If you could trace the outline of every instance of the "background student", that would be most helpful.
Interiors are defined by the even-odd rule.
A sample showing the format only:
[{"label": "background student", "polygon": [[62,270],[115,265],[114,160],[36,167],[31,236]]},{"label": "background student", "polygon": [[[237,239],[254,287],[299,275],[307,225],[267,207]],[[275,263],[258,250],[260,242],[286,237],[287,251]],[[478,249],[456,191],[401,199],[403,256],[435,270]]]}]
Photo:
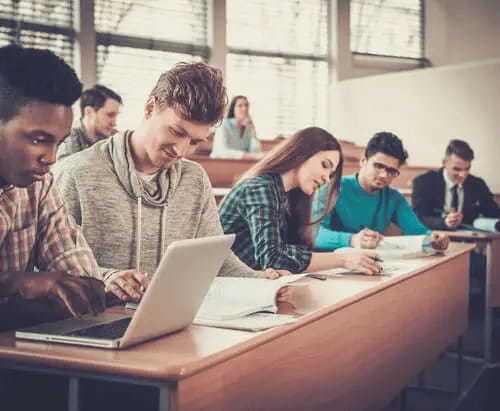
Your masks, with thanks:
[{"label": "background student", "polygon": [[413,208],[422,221],[429,227],[435,229],[453,230],[459,228],[462,223],[471,225],[475,219],[481,215],[487,217],[500,218],[500,208],[494,199],[492,193],[483,179],[470,174],[471,164],[474,157],[474,153],[470,146],[464,141],[455,139],[450,141],[446,149],[443,167],[438,170],[431,170],[415,178],[413,182],[412,199]]},{"label": "background student", "polygon": [[[102,283],[93,277],[99,278],[99,268],[79,228],[67,212],[48,168],[54,164],[57,147],[70,130],[72,119],[71,106],[81,94],[81,85],[74,71],[65,62],[49,51],[12,46],[0,47],[0,330],[8,329],[85,313],[89,311],[98,312],[104,310],[104,292]],[[34,272],[35,267],[40,271]]]},{"label": "background student", "polygon": [[[370,249],[374,248],[382,241],[384,232],[391,222],[395,223],[405,235],[417,235],[430,233],[428,229],[421,223],[401,193],[397,190],[390,187],[391,182],[399,175],[401,165],[405,164],[408,155],[401,141],[395,134],[388,132],[378,132],[368,142],[364,156],[360,161],[359,174],[342,177],[340,193],[334,209],[330,211],[321,222],[315,241],[315,248],[322,250],[332,250],[344,247],[353,247]],[[448,244],[448,236],[433,232],[433,247],[441,249],[446,248]],[[316,206],[321,208],[329,194],[321,192],[317,199]]]},{"label": "background student", "polygon": [[[211,127],[221,119],[226,103],[226,94],[221,71],[202,63],[180,63],[160,76],[145,105],[141,124],[134,130],[129,130],[97,143],[90,148],[60,162],[54,170],[69,210],[81,226],[103,272],[106,289],[123,300],[139,300],[149,282],[144,273],[154,273],[166,248],[172,241],[223,234],[218,216],[213,191],[207,175],[200,165],[183,158],[209,137]],[[220,275],[257,277],[264,274],[247,267],[232,252],[221,268]],[[269,276],[277,276],[278,272],[272,271]]]},{"label": "background student", "polygon": [[379,273],[380,267],[374,260],[376,254],[372,252],[338,253],[316,253],[311,251],[314,238],[314,223],[311,219],[311,204],[314,193],[323,185],[327,184],[328,198],[326,209],[330,209],[335,201],[342,171],[342,155],[339,143],[331,134],[321,128],[311,127],[299,131],[284,143],[276,148],[248,171],[224,199],[219,211],[224,232],[237,234],[233,249],[240,259],[254,269],[263,269],[269,267],[284,269],[297,273],[339,267],[351,268],[370,274]]},{"label": "background student", "polygon": [[89,147],[96,142],[117,133],[116,127],[119,110],[122,103],[122,97],[112,90],[102,85],[95,85],[95,86],[83,92],[80,101],[81,118],[77,126],[72,129],[70,134],[61,145],[57,154],[57,159],[61,159],[69,155],[73,154]]},{"label": "background student", "polygon": [[216,158],[261,158],[260,145],[257,139],[255,126],[250,115],[248,98],[240,95],[234,97],[231,101],[226,119],[216,129],[211,157]]}]

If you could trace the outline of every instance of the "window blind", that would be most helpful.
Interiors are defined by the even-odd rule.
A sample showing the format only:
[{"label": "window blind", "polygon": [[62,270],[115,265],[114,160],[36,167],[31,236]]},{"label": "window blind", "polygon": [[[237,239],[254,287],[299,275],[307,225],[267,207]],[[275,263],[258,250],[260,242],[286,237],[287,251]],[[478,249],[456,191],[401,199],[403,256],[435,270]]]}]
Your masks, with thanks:
[{"label": "window blind", "polygon": [[192,55],[162,51],[113,46],[98,46],[98,73],[99,83],[111,88],[122,96],[124,103],[117,121],[119,130],[136,128],[144,112],[144,106],[150,93],[161,73],[167,70],[180,61],[200,61],[201,57]]},{"label": "window blind", "polygon": [[13,43],[17,43],[27,47],[48,48],[58,55],[71,65],[73,64],[74,41],[75,36],[73,26],[73,2],[64,0],[0,0],[0,45],[5,45]]},{"label": "window blind", "polygon": [[326,0],[285,0],[273,2],[262,0],[232,0],[227,2],[227,34],[228,52],[226,62],[226,79],[229,97],[242,94],[248,97],[250,104],[250,111],[255,123],[258,137],[262,139],[272,139],[279,135],[288,135],[304,127],[313,125],[325,127],[328,107],[327,93],[329,64],[328,59],[328,32],[327,27],[328,9]]},{"label": "window blind", "polygon": [[399,57],[418,58],[424,58],[423,6],[422,0],[351,0],[350,6],[351,48],[353,52]]},{"label": "window blind", "polygon": [[180,61],[200,61],[208,57],[208,11],[207,0],[173,0],[167,1],[145,0],[95,0],[94,16],[97,34],[97,66],[98,82],[111,88],[123,97],[123,107],[118,120],[119,129],[135,128],[141,118],[147,98],[161,73],[167,70]]},{"label": "window blind", "polygon": [[171,0],[167,1],[147,0],[96,0],[94,12],[96,31],[138,37],[150,38],[205,46],[208,42],[208,12],[206,0]]}]

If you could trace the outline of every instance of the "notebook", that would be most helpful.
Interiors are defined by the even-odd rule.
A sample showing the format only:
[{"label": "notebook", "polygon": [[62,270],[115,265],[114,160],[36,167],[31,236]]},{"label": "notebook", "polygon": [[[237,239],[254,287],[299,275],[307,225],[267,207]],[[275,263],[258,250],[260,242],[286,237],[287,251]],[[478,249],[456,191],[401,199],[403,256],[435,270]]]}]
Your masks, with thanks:
[{"label": "notebook", "polygon": [[212,282],[229,253],[235,235],[218,236],[176,241],[169,245],[134,315],[126,315],[105,313],[95,316],[87,315],[80,318],[73,318],[18,330],[15,334],[17,338],[116,349],[121,349],[169,333],[180,330],[191,324]]}]

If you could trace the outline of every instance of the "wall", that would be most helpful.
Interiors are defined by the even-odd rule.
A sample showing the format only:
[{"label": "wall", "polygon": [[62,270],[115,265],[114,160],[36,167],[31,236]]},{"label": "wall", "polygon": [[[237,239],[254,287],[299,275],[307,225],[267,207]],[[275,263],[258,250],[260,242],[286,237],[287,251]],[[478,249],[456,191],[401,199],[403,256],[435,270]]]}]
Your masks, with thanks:
[{"label": "wall", "polygon": [[427,0],[425,4],[426,10],[426,55],[435,67],[444,65],[461,63],[493,58],[500,58],[500,0]]},{"label": "wall", "polygon": [[[424,0],[425,14],[425,54],[433,67],[456,64],[494,58],[500,58],[500,0]],[[335,6],[336,26],[338,30],[332,40],[332,52],[335,57],[336,69],[336,79],[342,80],[412,69],[417,68],[415,64],[404,60],[367,57],[353,57],[350,50],[349,15],[349,0],[332,0]]]},{"label": "wall", "polygon": [[473,173],[482,176],[496,193],[500,193],[500,175],[494,166],[500,160],[500,98],[500,58],[487,61],[373,76],[339,82],[331,88],[332,109],[330,121],[331,129],[337,137],[364,145],[375,132],[383,130],[393,131],[402,138],[410,154],[409,164],[421,166],[440,166],[447,142],[453,138],[460,138],[469,142],[476,153],[476,158],[473,163]]}]

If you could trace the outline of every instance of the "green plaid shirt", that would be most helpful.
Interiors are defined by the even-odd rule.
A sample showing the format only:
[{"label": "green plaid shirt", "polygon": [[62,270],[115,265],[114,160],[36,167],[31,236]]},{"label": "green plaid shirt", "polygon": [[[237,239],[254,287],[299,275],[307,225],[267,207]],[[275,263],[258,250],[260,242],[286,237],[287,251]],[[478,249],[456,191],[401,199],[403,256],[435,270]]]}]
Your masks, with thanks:
[{"label": "green plaid shirt", "polygon": [[310,263],[311,251],[306,245],[291,244],[287,242],[289,228],[287,206],[288,201],[280,175],[265,174],[244,181],[231,190],[222,203],[219,210],[222,224],[225,233],[236,233],[236,239],[233,246],[233,251],[241,260],[254,269],[261,270],[268,268],[285,269],[295,273],[303,272]]}]

